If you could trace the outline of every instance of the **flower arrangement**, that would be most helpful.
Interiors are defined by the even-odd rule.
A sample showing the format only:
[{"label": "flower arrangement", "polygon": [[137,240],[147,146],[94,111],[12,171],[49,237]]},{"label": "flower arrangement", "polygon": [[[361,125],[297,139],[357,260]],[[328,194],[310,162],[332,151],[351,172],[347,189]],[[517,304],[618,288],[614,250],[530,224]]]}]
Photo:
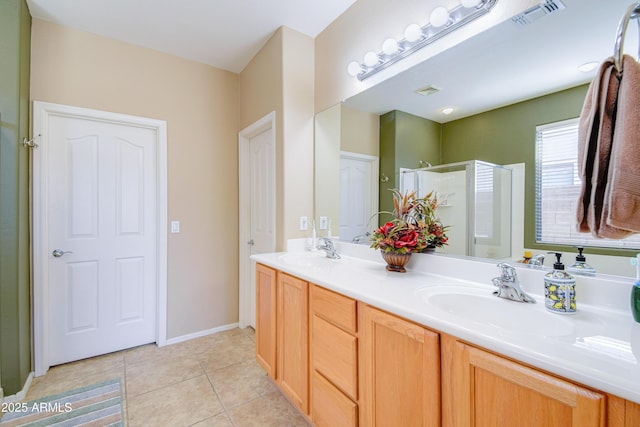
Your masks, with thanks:
[{"label": "flower arrangement", "polygon": [[438,206],[437,196],[433,191],[422,198],[417,198],[415,191],[403,194],[397,189],[392,189],[394,206],[394,212],[383,211],[378,213],[393,215],[392,219],[374,231],[371,238],[371,248],[380,249],[385,253],[391,252],[401,254],[421,252],[428,247],[441,247],[447,244],[446,229],[449,227],[443,225],[435,212]]}]

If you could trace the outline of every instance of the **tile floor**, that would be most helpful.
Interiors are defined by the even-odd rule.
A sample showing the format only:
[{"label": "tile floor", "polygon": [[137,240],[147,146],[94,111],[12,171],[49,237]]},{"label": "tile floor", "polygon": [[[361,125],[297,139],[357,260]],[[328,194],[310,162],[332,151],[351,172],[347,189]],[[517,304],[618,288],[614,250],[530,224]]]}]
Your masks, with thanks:
[{"label": "tile floor", "polygon": [[122,385],[123,407],[127,426],[184,426],[213,427],[276,426],[280,427],[309,426],[307,422],[281,394],[255,360],[255,342],[253,329],[235,329],[173,345],[160,348],[153,344],[54,367],[43,377],[34,378],[26,398],[30,400],[114,378],[119,377]]}]

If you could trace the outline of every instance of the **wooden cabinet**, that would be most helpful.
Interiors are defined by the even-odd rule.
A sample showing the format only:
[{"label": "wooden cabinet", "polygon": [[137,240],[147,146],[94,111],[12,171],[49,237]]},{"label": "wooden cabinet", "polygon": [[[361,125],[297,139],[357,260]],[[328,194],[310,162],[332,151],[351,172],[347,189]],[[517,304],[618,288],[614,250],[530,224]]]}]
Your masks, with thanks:
[{"label": "wooden cabinet", "polygon": [[256,266],[256,358],[286,396],[318,427],[393,426],[435,426],[454,427],[513,426],[640,427],[640,404],[595,391],[465,343],[451,336],[438,334],[412,322],[260,264]]},{"label": "wooden cabinet", "polygon": [[308,283],[302,280],[284,273],[279,272],[277,277],[277,363],[276,382],[284,394],[305,414],[309,414],[309,379],[308,304]]},{"label": "wooden cabinet", "polygon": [[258,362],[266,371],[271,378],[275,380],[276,376],[276,352],[277,344],[276,335],[277,331],[276,316],[276,305],[277,301],[276,282],[277,271],[261,264],[256,264],[256,330],[255,334],[256,348],[256,358]]},{"label": "wooden cabinet", "polygon": [[337,427],[358,425],[358,390],[357,327],[356,301],[314,285],[310,285],[311,371],[311,418],[315,426]]},{"label": "wooden cabinet", "polygon": [[636,427],[640,426],[640,404],[625,400],[619,397],[608,395],[607,416],[607,427]]},{"label": "wooden cabinet", "polygon": [[569,382],[461,342],[451,337],[443,336],[441,344],[442,348],[442,377],[443,427],[490,426],[563,426],[586,427],[606,426],[606,396]]},{"label": "wooden cabinet", "polygon": [[415,324],[362,303],[358,303],[358,325],[360,329],[359,361],[360,373],[360,426],[440,426],[440,368],[439,335]]}]

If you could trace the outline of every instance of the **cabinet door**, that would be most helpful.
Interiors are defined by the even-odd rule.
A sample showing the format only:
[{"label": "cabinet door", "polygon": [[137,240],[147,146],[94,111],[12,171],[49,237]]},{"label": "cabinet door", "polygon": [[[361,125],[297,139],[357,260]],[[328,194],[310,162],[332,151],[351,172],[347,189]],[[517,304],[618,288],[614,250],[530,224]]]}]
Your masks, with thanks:
[{"label": "cabinet door", "polygon": [[278,364],[276,380],[281,389],[294,404],[305,414],[309,413],[308,397],[309,393],[308,320],[308,283],[292,276],[282,273],[278,273],[278,314],[277,318],[278,336],[278,352],[277,356]]},{"label": "cabinet door", "polygon": [[571,426],[576,427],[605,426],[605,396],[574,384],[485,351],[462,343],[450,337],[442,337],[442,360],[443,426],[472,426],[476,427],[513,426],[525,427],[542,426]]},{"label": "cabinet door", "polygon": [[403,426],[440,426],[440,383],[439,338],[437,334],[413,323],[363,304],[359,303],[358,308],[360,335],[360,426]]},{"label": "cabinet door", "polygon": [[258,362],[267,372],[270,377],[275,380],[276,376],[276,348],[277,344],[276,337],[276,304],[277,300],[276,287],[276,271],[261,264],[256,264],[256,330],[255,334],[256,344],[256,358]]}]

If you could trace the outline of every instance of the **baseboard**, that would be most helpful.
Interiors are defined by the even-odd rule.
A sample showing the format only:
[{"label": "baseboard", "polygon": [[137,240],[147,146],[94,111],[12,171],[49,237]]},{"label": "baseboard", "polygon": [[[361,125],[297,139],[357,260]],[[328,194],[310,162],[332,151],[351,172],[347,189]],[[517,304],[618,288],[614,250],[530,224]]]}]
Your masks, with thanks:
[{"label": "baseboard", "polygon": [[30,372],[28,376],[26,381],[22,389],[17,394],[7,396],[3,396],[2,390],[0,387],[0,402],[4,402],[8,403],[19,402],[25,400],[27,394],[31,384],[34,376],[34,372]]},{"label": "baseboard", "polygon": [[175,344],[206,336],[225,331],[233,329],[238,327],[238,322],[226,325],[225,325],[207,330],[200,331],[195,333],[185,335],[173,338],[167,339],[163,345],[159,345],[159,347]]}]

